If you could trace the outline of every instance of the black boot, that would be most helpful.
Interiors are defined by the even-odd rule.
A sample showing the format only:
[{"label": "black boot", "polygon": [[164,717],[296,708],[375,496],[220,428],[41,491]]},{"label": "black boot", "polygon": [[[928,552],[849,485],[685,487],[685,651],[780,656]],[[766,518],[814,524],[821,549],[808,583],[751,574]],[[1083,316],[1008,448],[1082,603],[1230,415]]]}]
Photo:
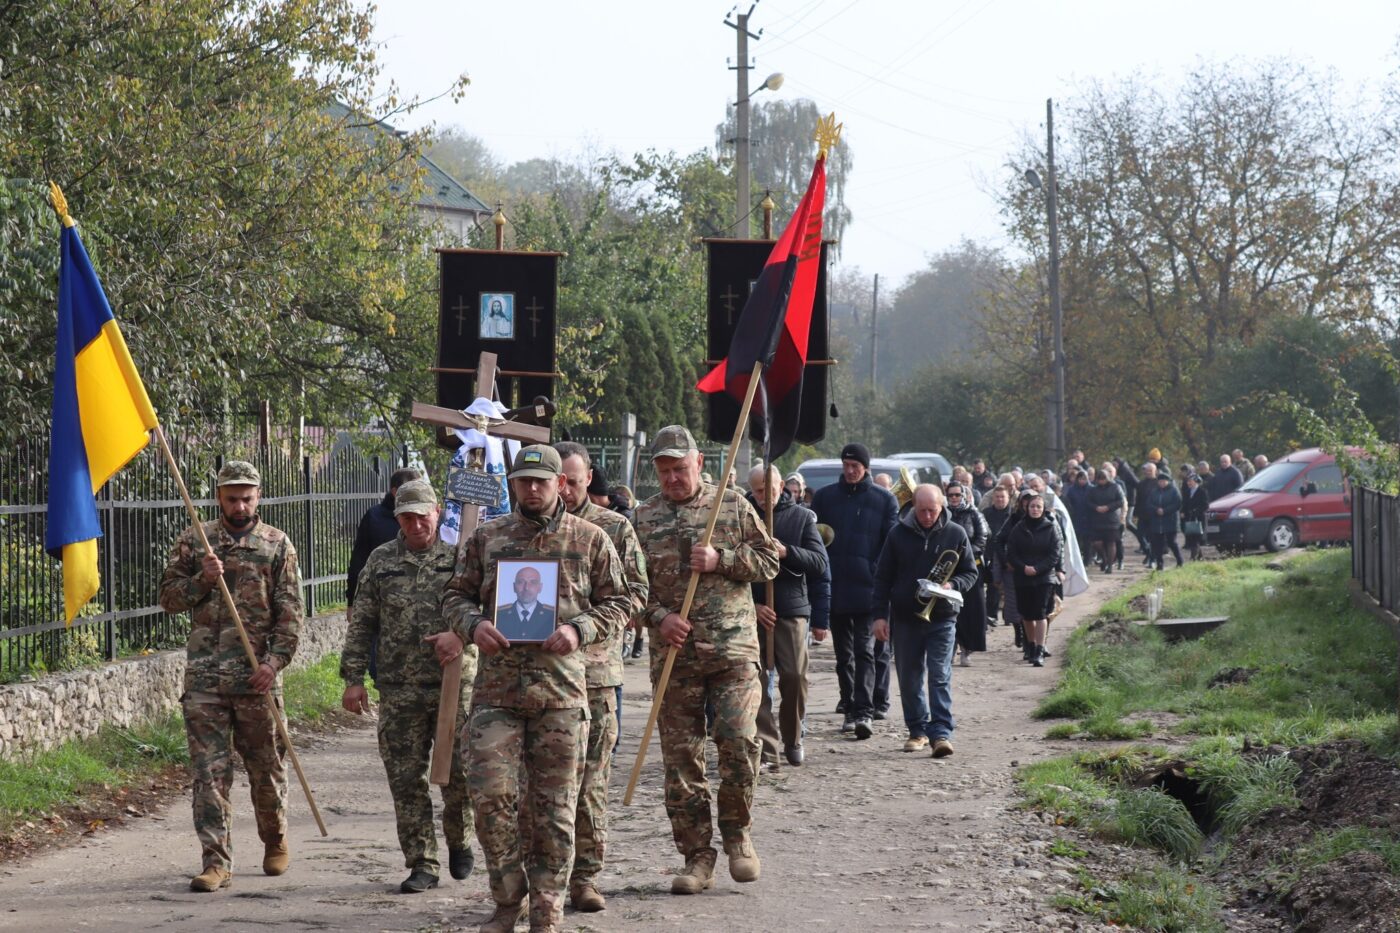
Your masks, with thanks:
[{"label": "black boot", "polygon": [[459,880],[465,880],[471,873],[474,867],[474,854],[469,845],[459,849],[449,849],[449,872],[452,878]]},{"label": "black boot", "polygon": [[1039,667],[1044,667],[1044,654],[1042,646],[1034,645],[1033,649],[1031,662],[1032,666]]},{"label": "black boot", "polygon": [[400,885],[401,892],[406,894],[421,893],[438,886],[439,877],[424,869],[416,868]]}]

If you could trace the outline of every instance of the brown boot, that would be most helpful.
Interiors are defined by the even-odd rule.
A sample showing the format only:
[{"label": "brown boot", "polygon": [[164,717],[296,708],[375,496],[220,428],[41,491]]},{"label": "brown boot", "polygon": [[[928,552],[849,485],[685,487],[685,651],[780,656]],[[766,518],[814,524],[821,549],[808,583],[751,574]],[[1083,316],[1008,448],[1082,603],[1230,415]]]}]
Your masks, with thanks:
[{"label": "brown boot", "polygon": [[190,887],[191,891],[206,893],[213,892],[231,885],[231,872],[217,865],[207,867],[190,881]]},{"label": "brown boot", "polygon": [[729,859],[729,872],[735,882],[752,882],[759,879],[761,867],[759,858],[750,839],[746,833],[742,838],[725,843],[725,851]]},{"label": "brown boot", "polygon": [[281,875],[287,870],[289,862],[289,849],[284,836],[275,836],[265,842],[265,853],[263,863],[263,870],[266,875],[273,876]]},{"label": "brown boot", "polygon": [[674,876],[671,890],[673,894],[684,895],[697,894],[712,887],[716,855],[713,849],[707,847],[695,851],[687,860],[685,867],[680,873]]},{"label": "brown boot", "polygon": [[480,933],[513,933],[515,926],[528,916],[528,906],[523,899],[511,904],[497,905],[496,909],[491,918],[479,928]]},{"label": "brown boot", "polygon": [[603,911],[606,906],[605,899],[592,883],[583,883],[571,887],[570,897],[571,903],[575,910],[582,912],[594,912]]}]

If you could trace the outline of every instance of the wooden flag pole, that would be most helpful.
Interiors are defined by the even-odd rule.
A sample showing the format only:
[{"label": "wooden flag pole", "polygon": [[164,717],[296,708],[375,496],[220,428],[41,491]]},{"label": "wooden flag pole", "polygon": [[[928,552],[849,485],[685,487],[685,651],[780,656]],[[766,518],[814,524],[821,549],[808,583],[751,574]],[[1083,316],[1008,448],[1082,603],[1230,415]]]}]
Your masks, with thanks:
[{"label": "wooden flag pole", "polygon": [[[273,695],[270,691],[264,695],[270,712],[293,766],[321,835],[325,838],[328,832],[287,730],[286,725]],[[204,531],[202,521],[183,479],[181,472],[166,439],[161,426],[157,423],[154,432],[162,452],[171,470],[202,546],[207,554],[214,554],[213,549]],[[225,605],[234,621],[236,629],[252,669],[256,674],[259,664],[253,651],[240,615],[223,575],[218,578],[218,587]]]},{"label": "wooden flag pole", "polygon": [[[715,499],[699,547],[709,547],[722,507],[730,473],[746,428],[753,401],[762,373],[762,362],[756,362],[754,367],[725,463],[722,464],[723,476],[719,483]],[[656,683],[650,712],[623,800],[624,805],[630,805],[645,760],[646,752],[654,730],[672,669],[679,649],[674,645],[669,647],[661,674]],[[687,618],[697,590],[700,574],[692,571],[679,613],[682,618]]]}]

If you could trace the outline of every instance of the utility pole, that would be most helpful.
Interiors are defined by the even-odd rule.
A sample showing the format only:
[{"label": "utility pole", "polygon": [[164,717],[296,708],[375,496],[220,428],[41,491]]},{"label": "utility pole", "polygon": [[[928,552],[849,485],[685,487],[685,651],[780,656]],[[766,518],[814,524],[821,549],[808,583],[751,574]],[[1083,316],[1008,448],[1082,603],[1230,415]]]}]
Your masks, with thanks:
[{"label": "utility pole", "polygon": [[740,239],[748,239],[750,235],[751,194],[750,167],[750,114],[749,73],[752,69],[748,56],[748,39],[758,40],[762,34],[762,29],[757,33],[750,32],[748,26],[749,18],[757,5],[757,0],[753,1],[747,13],[737,15],[737,21],[731,21],[727,16],[724,23],[737,31],[737,60],[730,70],[736,70],[737,77],[736,104],[736,172],[737,192],[735,236]]},{"label": "utility pole", "polygon": [[1057,472],[1062,468],[1066,454],[1066,405],[1065,362],[1063,342],[1063,319],[1059,275],[1060,256],[1057,220],[1057,189],[1053,127],[1053,99],[1047,99],[1047,202],[1049,245],[1049,282],[1053,336],[1053,362],[1055,385],[1052,441],[1054,458],[1049,466]]}]

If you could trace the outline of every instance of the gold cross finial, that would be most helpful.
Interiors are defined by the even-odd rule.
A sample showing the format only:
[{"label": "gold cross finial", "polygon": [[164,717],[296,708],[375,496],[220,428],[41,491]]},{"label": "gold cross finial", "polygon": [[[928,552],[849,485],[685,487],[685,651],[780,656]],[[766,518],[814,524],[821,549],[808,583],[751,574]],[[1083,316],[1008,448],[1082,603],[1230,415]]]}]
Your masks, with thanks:
[{"label": "gold cross finial", "polygon": [[60,188],[54,182],[50,180],[50,202],[64,227],[75,227],[75,222],[69,214],[66,200]]},{"label": "gold cross finial", "polygon": [[836,124],[835,115],[833,111],[827,116],[819,119],[813,137],[819,148],[818,159],[824,159],[828,155],[829,149],[835,146],[839,141],[844,124]]}]

